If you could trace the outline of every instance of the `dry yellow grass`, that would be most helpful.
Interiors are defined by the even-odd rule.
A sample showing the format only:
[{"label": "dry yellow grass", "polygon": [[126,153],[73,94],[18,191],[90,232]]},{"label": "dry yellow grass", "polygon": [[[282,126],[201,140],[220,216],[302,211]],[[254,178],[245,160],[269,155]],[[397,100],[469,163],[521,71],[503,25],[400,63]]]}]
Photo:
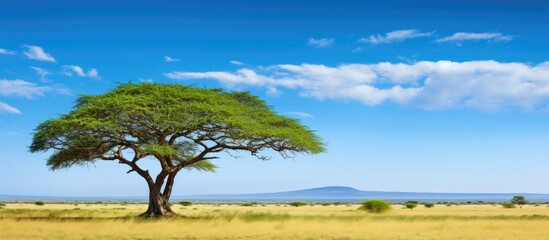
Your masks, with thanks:
[{"label": "dry yellow grass", "polygon": [[174,205],[174,210],[182,216],[166,219],[141,219],[134,216],[145,209],[146,205],[134,204],[80,204],[76,206],[69,204],[46,204],[46,206],[37,206],[30,204],[9,204],[0,211],[0,239],[549,239],[549,208],[545,205],[536,207],[530,206],[513,209],[504,209],[500,206],[480,205],[453,206],[449,207],[439,205],[430,209],[419,207],[413,210],[405,209],[395,205],[390,213],[377,215],[356,211],[357,205],[291,207],[271,204],[264,206],[247,207],[235,205],[222,205],[202,204],[185,207]]}]

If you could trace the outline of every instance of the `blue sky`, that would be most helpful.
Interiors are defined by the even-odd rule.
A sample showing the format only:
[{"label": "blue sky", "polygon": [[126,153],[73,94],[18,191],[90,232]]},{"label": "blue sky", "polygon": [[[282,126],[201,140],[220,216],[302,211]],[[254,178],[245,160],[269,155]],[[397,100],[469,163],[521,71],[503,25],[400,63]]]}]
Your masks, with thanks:
[{"label": "blue sky", "polygon": [[[362,1],[273,1],[259,3],[255,1],[121,1],[109,4],[98,1],[20,1],[0,3],[0,194],[84,196],[123,196],[146,195],[146,186],[139,176],[125,173],[127,169],[116,164],[99,162],[94,166],[50,172],[45,165],[46,154],[30,154],[27,150],[33,130],[41,121],[69,112],[78,94],[100,94],[116,87],[117,83],[149,81],[250,91],[264,99],[279,113],[297,118],[316,131],[328,144],[328,153],[315,156],[299,156],[292,161],[275,157],[269,161],[260,161],[243,154],[241,158],[224,157],[216,163],[221,167],[216,174],[190,172],[179,175],[174,190],[175,195],[214,193],[242,193],[279,191],[331,185],[344,185],[366,190],[450,192],[524,192],[549,193],[549,156],[549,24],[549,4],[539,1],[456,1],[452,3],[437,1],[386,1],[369,3]],[[147,163],[154,170],[154,163]]]}]

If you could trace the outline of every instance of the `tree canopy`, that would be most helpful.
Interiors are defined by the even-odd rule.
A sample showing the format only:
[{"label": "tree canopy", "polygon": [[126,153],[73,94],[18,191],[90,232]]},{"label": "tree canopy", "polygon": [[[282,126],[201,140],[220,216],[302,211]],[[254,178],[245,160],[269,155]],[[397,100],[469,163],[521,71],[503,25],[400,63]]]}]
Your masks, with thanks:
[{"label": "tree canopy", "polygon": [[[271,149],[280,153],[284,158],[293,157],[296,153],[315,154],[323,152],[325,147],[321,139],[311,130],[301,124],[298,120],[277,114],[262,100],[248,92],[230,92],[219,89],[196,88],[177,84],[129,83],[121,85],[109,92],[99,95],[83,95],[78,98],[72,111],[42,123],[34,130],[30,152],[40,152],[53,151],[46,164],[53,170],[70,167],[74,165],[86,165],[99,160],[117,161],[130,167],[130,172],[135,171],[147,181],[151,190],[168,178],[165,190],[165,200],[169,199],[174,176],[182,169],[189,168],[211,171],[215,166],[209,161],[219,157],[215,154],[224,151],[245,151],[260,159],[268,159],[269,156],[262,154],[262,150]],[[158,160],[162,170],[155,180],[149,174],[147,170],[140,168],[138,161],[145,158],[153,158]]]},{"label": "tree canopy", "polygon": [[520,195],[516,195],[515,197],[514,195],[510,202],[518,205],[521,207],[523,207],[521,206],[527,203],[527,202],[526,198],[524,196]]}]

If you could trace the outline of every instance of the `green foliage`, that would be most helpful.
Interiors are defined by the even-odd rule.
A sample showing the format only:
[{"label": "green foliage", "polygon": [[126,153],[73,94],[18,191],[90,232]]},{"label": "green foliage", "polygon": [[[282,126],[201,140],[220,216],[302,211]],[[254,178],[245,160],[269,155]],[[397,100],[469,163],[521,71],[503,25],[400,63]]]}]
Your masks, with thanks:
[{"label": "green foliage", "polygon": [[202,160],[186,166],[187,169],[190,170],[196,170],[204,172],[216,172],[216,169],[219,168],[208,160]]},{"label": "green foliage", "polygon": [[251,207],[257,205],[257,203],[253,202],[249,203],[244,203],[240,204],[240,206]]},{"label": "green foliage", "polygon": [[516,195],[518,196],[513,196],[513,197],[510,202],[518,205],[522,208],[522,205],[526,204],[527,202],[525,197],[520,195]]},{"label": "green foliage", "polygon": [[411,210],[417,207],[418,203],[414,201],[407,201],[409,202],[405,203],[405,207]]},{"label": "green foliage", "polygon": [[504,202],[506,203],[502,203],[503,208],[516,208],[516,204],[514,203],[508,202]]},{"label": "green foliage", "polygon": [[38,206],[42,206],[46,204],[42,201],[35,201],[34,204]]},{"label": "green foliage", "polygon": [[190,201],[180,201],[179,204],[183,206],[191,206],[192,204],[192,202]]},{"label": "green foliage", "polygon": [[369,199],[371,200],[364,201],[359,209],[359,210],[363,210],[367,211],[371,213],[381,213],[389,211],[391,208],[391,204],[385,200],[377,199]]},{"label": "green foliage", "polygon": [[292,202],[288,203],[288,205],[296,207],[304,206],[308,205],[308,204],[304,202],[296,201],[297,202]]},{"label": "green foliage", "polygon": [[427,208],[433,208],[435,205],[432,203],[424,203],[423,205]]},{"label": "green foliage", "polygon": [[86,165],[98,160],[115,160],[123,152],[132,151],[137,160],[148,157],[166,160],[171,164],[204,171],[213,171],[216,167],[212,163],[198,162],[209,159],[198,155],[206,148],[218,144],[213,153],[228,150],[247,151],[263,160],[268,158],[257,154],[266,149],[272,149],[279,152],[285,157],[290,157],[297,153],[317,154],[325,150],[323,142],[313,131],[302,125],[298,120],[276,114],[263,100],[246,92],[227,92],[217,89],[196,88],[175,84],[142,83],[138,84],[129,83],[121,85],[109,92],[101,95],[83,95],[78,98],[73,110],[69,113],[46,121],[37,126],[33,134],[33,141],[29,148],[31,152],[42,152],[54,150],[47,163],[52,170],[70,167],[74,165]]}]

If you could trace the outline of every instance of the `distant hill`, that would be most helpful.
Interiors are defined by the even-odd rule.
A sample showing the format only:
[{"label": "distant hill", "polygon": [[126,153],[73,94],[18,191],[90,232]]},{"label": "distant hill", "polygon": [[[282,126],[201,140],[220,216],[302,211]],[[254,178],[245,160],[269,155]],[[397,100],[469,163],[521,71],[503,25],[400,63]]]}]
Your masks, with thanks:
[{"label": "distant hill", "polygon": [[515,195],[523,195],[530,201],[540,201],[542,202],[549,201],[549,194],[510,193],[440,193],[418,192],[395,192],[373,191],[364,191],[349,187],[341,186],[330,186],[324,187],[300,190],[270,193],[246,194],[225,194],[180,196],[175,198],[180,198],[200,200],[270,200],[274,201],[281,200],[298,200],[339,201],[354,202],[366,199],[376,198],[389,200],[394,202],[411,200],[426,201],[447,201],[451,202],[468,201],[508,201]]},{"label": "distant hill", "polygon": [[[203,202],[241,202],[245,201],[272,202],[304,201],[309,202],[358,202],[367,199],[375,198],[388,200],[394,202],[401,202],[411,200],[437,202],[445,202],[485,201],[498,202],[508,201],[515,195],[524,195],[528,201],[535,202],[549,202],[549,194],[515,193],[440,193],[418,192],[396,192],[374,191],[364,191],[349,187],[341,186],[329,186],[324,187],[282,192],[249,194],[220,194],[198,195],[176,196],[171,197],[173,201],[184,200],[182,199]],[[123,201],[142,202],[148,199],[146,196],[110,197],[68,197],[46,196],[28,196],[6,195],[0,195],[0,201],[30,201],[39,200],[55,202],[68,201],[104,201],[119,202]]]}]

